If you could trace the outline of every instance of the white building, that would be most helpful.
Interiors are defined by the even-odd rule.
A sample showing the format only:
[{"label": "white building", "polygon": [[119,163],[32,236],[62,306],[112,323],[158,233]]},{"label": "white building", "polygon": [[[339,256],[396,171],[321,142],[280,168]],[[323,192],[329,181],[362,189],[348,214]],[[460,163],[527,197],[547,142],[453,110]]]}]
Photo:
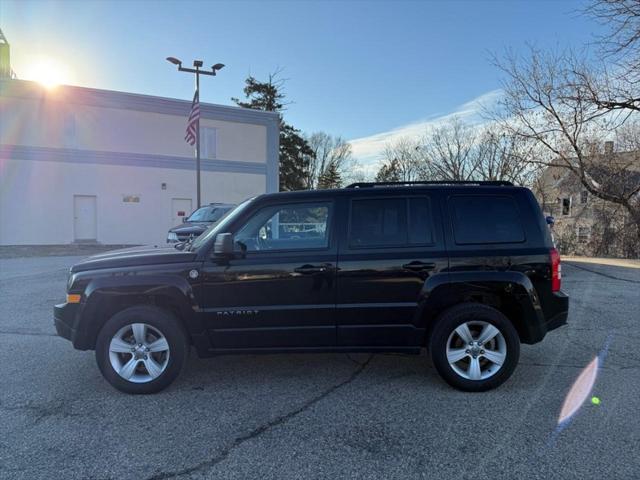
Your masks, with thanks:
[{"label": "white building", "polygon": [[[133,244],[164,243],[168,229],[177,224],[196,207],[196,185],[194,149],[183,140],[191,102],[143,95],[68,86],[46,89],[36,83],[17,80],[1,80],[0,85],[0,245],[39,244],[61,244],[92,241],[105,244]],[[201,104],[202,203],[218,202],[237,203],[249,197],[278,190],[278,115],[273,113],[219,105]]]}]

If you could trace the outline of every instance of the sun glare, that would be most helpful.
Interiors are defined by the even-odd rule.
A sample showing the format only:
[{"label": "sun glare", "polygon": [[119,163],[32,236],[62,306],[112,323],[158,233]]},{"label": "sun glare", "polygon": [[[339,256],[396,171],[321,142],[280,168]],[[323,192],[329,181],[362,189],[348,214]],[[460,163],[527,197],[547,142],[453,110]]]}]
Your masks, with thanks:
[{"label": "sun glare", "polygon": [[69,73],[67,68],[56,60],[49,58],[42,58],[34,62],[28,73],[27,78],[38,82],[47,88],[51,89],[61,84],[65,84],[69,83],[70,79]]}]

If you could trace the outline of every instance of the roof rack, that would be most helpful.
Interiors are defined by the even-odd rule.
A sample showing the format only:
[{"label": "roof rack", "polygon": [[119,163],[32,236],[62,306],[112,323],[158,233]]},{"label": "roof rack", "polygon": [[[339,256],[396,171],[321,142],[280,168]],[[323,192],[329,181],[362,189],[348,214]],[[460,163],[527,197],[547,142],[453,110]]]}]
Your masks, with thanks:
[{"label": "roof rack", "polygon": [[503,181],[454,181],[445,180],[441,181],[418,181],[396,182],[360,182],[352,183],[344,188],[368,188],[375,187],[398,186],[439,185],[457,185],[484,186],[513,186],[513,182]]}]

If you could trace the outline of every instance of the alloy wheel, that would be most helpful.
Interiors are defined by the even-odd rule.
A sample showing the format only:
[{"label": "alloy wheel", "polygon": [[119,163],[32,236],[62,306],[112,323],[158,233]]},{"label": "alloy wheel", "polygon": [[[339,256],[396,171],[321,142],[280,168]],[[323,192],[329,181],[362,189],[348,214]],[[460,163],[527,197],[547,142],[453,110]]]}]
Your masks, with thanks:
[{"label": "alloy wheel", "polygon": [[109,357],[112,368],[125,380],[136,383],[146,383],[154,380],[162,374],[168,365],[170,349],[166,338],[156,327],[143,323],[134,323],[122,327],[112,338],[109,345]]},{"label": "alloy wheel", "polygon": [[463,378],[470,380],[484,380],[495,375],[506,361],[507,353],[507,347],[505,339],[499,329],[489,322],[477,320],[472,320],[461,324],[450,334],[447,342],[446,353],[449,364],[454,371]]}]

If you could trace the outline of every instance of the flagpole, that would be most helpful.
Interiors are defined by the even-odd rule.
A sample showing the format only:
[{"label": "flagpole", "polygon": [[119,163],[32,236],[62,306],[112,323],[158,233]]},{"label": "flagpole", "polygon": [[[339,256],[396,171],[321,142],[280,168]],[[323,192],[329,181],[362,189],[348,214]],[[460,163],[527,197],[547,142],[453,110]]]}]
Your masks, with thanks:
[{"label": "flagpole", "polygon": [[[200,154],[200,119],[198,118],[196,129],[196,153],[197,185],[197,208],[201,208],[201,168],[200,161],[201,163]],[[197,96],[198,96],[198,102],[200,105],[199,84],[199,67],[200,66],[196,65],[195,79]]]},{"label": "flagpole", "polygon": [[[194,102],[196,98],[198,103],[198,108],[200,108],[199,78],[200,74],[214,76],[216,76],[216,72],[220,70],[224,67],[225,64],[217,63],[212,66],[210,71],[206,70],[200,70],[204,62],[200,60],[194,60],[193,65],[196,68],[187,68],[182,66],[182,61],[174,57],[167,57],[167,61],[177,66],[179,71],[195,74],[195,84],[196,94],[194,97]],[[199,111],[198,116],[195,135],[196,145],[196,162],[197,178],[196,182],[197,186],[197,208],[200,208],[201,204],[201,182],[200,173],[201,169],[200,146],[200,134]],[[192,145],[191,141],[186,137],[184,138]]]}]

